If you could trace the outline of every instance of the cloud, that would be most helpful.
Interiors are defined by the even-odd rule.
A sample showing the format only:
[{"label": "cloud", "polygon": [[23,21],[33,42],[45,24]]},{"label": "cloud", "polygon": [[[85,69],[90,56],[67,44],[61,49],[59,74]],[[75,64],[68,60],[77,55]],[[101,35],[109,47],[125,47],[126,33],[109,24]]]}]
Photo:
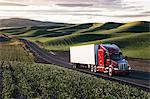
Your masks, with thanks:
[{"label": "cloud", "polygon": [[142,13],[146,14],[150,14],[150,11],[145,11]]},{"label": "cloud", "polygon": [[93,4],[79,4],[71,3],[73,4],[69,3],[71,4],[67,3],[65,4],[57,4],[55,5],[66,7],[86,7],[93,6]]},{"label": "cloud", "polygon": [[[112,15],[98,14],[82,14],[78,13],[72,14],[65,14],[57,13],[59,14],[54,14],[57,15],[67,15],[80,16],[91,16],[95,17],[93,16],[98,17],[102,16],[105,17],[110,17],[114,18],[117,17],[115,18],[121,17],[119,18],[123,17],[121,18],[127,18],[127,17],[131,18],[138,17],[146,17],[150,16],[150,15],[146,14],[142,14],[132,15]],[[53,13],[48,15],[54,15]]]},{"label": "cloud", "polygon": [[113,17],[131,17],[129,18],[134,17],[145,17],[150,16],[150,15],[146,14],[136,14],[138,15],[134,14],[136,15],[122,15],[110,16]]},{"label": "cloud", "polygon": [[[115,21],[119,20],[118,21],[122,20],[125,21],[140,20],[144,19],[145,20],[150,20],[150,8],[149,3],[150,5],[150,0],[0,0],[0,16],[2,19],[2,16],[10,16],[8,17],[18,16],[30,18],[34,18],[42,20],[47,20],[51,21],[52,20],[57,21],[68,22],[70,18],[71,19],[75,20],[78,19],[80,23],[80,19],[84,19],[84,17],[86,22],[91,21],[91,18],[96,22],[96,20]],[[65,17],[61,18],[59,18],[63,16]],[[86,20],[86,19],[90,19],[90,20]],[[67,19],[66,17],[67,15]]]},{"label": "cloud", "polygon": [[10,10],[2,10],[0,11],[10,12],[8,11],[21,12],[33,12],[46,13],[46,12],[49,13],[49,12],[52,13],[50,12],[56,13],[54,12],[60,13],[58,12],[63,13],[63,12],[66,13],[68,12],[69,13],[73,12],[71,13],[76,12],[84,12],[82,13],[87,12],[87,13],[94,12],[92,13],[96,12],[94,13],[99,12],[103,11],[101,10],[87,10],[89,9],[85,10],[63,10],[65,9],[59,10],[61,9],[55,10],[56,9],[48,10],[38,10],[40,9],[36,10],[28,10],[30,9],[26,10],[19,9],[15,10],[17,9],[13,10],[9,9]]},{"label": "cloud", "polygon": [[24,4],[14,3],[4,2],[0,2],[0,6],[28,6]]}]

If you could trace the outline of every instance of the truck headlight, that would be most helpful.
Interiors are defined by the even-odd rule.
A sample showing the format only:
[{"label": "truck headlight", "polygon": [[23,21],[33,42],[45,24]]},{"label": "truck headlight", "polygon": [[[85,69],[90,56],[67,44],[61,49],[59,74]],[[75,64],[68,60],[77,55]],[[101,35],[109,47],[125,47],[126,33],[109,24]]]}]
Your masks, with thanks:
[{"label": "truck headlight", "polygon": [[127,68],[130,70],[133,68],[129,67]]},{"label": "truck headlight", "polygon": [[114,70],[120,70],[118,68],[114,68]]}]

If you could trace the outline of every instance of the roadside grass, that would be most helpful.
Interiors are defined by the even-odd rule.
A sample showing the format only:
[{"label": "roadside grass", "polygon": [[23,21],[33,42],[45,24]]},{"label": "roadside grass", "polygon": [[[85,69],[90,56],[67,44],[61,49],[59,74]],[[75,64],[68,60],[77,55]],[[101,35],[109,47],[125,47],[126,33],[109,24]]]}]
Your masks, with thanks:
[{"label": "roadside grass", "polygon": [[126,48],[122,49],[123,54],[129,57],[139,58],[150,59],[150,46],[144,46],[142,47],[137,47],[133,48],[135,47]]},{"label": "roadside grass", "polygon": [[[31,63],[9,62],[4,62],[2,66],[3,70],[3,78],[2,83],[4,84],[2,98],[24,98],[30,99],[31,98],[39,98],[37,99],[45,98],[66,99],[66,98],[71,99],[101,99],[99,98],[106,99],[122,99],[126,98],[131,99],[137,98],[138,99],[148,99],[149,95],[149,93],[137,87],[132,87],[132,86],[113,81],[105,80],[101,78],[98,78],[94,76],[76,71],[57,66],[53,65],[43,64]],[[14,79],[15,77],[15,81],[14,83]]]},{"label": "roadside grass", "polygon": [[24,45],[12,43],[15,41],[11,42],[5,42],[5,44],[0,44],[0,61],[7,61],[7,62],[11,61],[26,62],[34,62],[34,58],[31,54],[30,56],[29,53],[25,51],[24,46]]},{"label": "roadside grass", "polygon": [[44,45],[43,48],[49,50],[54,50],[58,51],[56,50],[60,51],[58,50],[63,51],[69,51],[70,46],[74,46],[72,45],[63,45],[65,44],[62,45],[58,44],[60,45]]}]

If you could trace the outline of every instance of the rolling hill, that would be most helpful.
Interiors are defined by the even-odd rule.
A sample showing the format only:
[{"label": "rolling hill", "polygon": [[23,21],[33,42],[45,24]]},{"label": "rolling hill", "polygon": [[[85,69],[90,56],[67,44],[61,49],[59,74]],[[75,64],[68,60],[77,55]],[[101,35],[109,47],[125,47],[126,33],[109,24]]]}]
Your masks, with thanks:
[{"label": "rolling hill", "polygon": [[0,27],[0,28],[5,27],[21,27],[36,26],[66,26],[69,24],[62,23],[48,22],[44,22],[27,19],[19,18],[11,18],[9,19],[0,19],[0,24],[1,22]]},{"label": "rolling hill", "polygon": [[[95,23],[75,24],[63,24],[59,23],[63,26],[58,25],[58,23],[50,23],[54,25],[44,26],[28,26],[19,28],[5,29],[0,30],[1,33],[5,33],[5,34],[21,38],[24,38],[42,45],[45,48],[49,50],[69,50],[70,46],[86,44],[97,43],[114,43],[120,46],[124,53],[129,56],[131,57],[142,58],[149,58],[150,60],[150,53],[146,50],[150,50],[149,44],[150,40],[149,38],[150,36],[150,22],[142,21],[137,21],[139,22],[119,23],[112,22],[102,23]],[[140,54],[137,54],[139,50]],[[26,23],[30,22],[29,21],[29,19],[28,22],[24,22]]]}]

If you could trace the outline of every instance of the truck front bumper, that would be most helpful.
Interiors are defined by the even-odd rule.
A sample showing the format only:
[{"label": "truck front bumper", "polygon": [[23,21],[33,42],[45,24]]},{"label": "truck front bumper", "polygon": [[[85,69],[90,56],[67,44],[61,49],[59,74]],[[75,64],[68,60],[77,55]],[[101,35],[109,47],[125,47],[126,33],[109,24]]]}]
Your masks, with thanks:
[{"label": "truck front bumper", "polygon": [[130,73],[130,71],[128,70],[115,70],[114,73],[117,74],[121,74],[126,75]]},{"label": "truck front bumper", "polygon": [[113,70],[114,74],[121,74],[126,75],[130,73],[131,72],[131,68],[130,68],[127,70],[119,70],[118,68],[114,68],[114,72]]}]

